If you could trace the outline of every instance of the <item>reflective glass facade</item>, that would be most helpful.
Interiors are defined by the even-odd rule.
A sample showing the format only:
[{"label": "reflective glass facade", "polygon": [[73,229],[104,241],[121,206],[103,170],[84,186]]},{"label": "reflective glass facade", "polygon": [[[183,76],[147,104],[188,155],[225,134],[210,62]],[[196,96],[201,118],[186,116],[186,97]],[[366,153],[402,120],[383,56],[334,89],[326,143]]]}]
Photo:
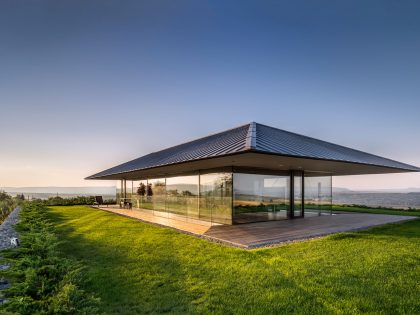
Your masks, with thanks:
[{"label": "reflective glass facade", "polygon": [[199,178],[198,174],[193,176],[170,177],[166,179],[166,211],[168,212],[168,216],[170,217],[182,219],[193,218],[197,219],[199,216],[198,190]]},{"label": "reflective glass facade", "polygon": [[123,191],[123,184],[124,180],[118,180],[116,183],[116,198],[117,204],[119,204],[121,199],[123,196],[122,197]]},{"label": "reflective glass facade", "polygon": [[147,180],[142,180],[140,181],[133,181],[132,184],[133,188],[132,199],[133,207],[151,210],[153,210],[152,204],[147,196]]},{"label": "reflective glass facade", "polygon": [[213,173],[211,174],[206,174],[200,175],[200,214],[199,218],[202,220],[209,221],[219,224],[232,224],[232,173]]},{"label": "reflective glass facade", "polygon": [[117,181],[117,203],[123,200],[130,201],[133,208],[138,208],[152,213],[157,216],[193,222],[198,221],[203,221],[213,224],[232,224],[232,173],[220,172],[222,173],[213,173],[181,176],[133,181]]},{"label": "reflective glass facade", "polygon": [[303,188],[303,184],[304,178],[302,178],[302,172],[300,171],[294,171],[292,175],[293,177],[293,217],[295,218],[302,217],[304,216],[303,199],[302,201],[304,186]]},{"label": "reflective glass facade", "polygon": [[234,173],[233,178],[234,195],[233,208],[233,223],[243,223],[263,221],[287,219],[288,215],[290,200],[290,192],[289,188],[290,184],[290,176],[263,175],[255,174]]},{"label": "reflective glass facade", "polygon": [[246,172],[217,172],[133,181],[117,181],[117,201],[123,200],[131,202],[133,207],[149,211],[157,216],[193,222],[206,222],[210,224],[235,224],[264,221],[279,220],[315,215],[330,212],[332,199],[331,176],[318,176],[300,171],[293,171],[283,175],[263,174],[258,174]]},{"label": "reflective glass facade", "polygon": [[309,174],[305,174],[304,182],[304,198],[305,216],[322,215],[320,214],[326,213],[331,214],[332,206],[332,176],[320,176],[314,175],[307,173]]}]

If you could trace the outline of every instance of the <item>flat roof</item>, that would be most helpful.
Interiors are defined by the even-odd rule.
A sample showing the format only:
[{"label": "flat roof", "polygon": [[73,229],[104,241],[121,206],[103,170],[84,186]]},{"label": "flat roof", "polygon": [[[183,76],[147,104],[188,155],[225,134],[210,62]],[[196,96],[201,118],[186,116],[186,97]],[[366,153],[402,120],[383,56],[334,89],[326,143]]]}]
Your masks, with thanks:
[{"label": "flat roof", "polygon": [[207,169],[219,168],[228,166],[280,170],[301,170],[330,175],[348,175],[377,174],[407,172],[419,172],[420,168],[393,160],[328,142],[253,122],[248,124],[149,154],[89,176],[85,179],[137,179],[161,176],[167,176]]}]

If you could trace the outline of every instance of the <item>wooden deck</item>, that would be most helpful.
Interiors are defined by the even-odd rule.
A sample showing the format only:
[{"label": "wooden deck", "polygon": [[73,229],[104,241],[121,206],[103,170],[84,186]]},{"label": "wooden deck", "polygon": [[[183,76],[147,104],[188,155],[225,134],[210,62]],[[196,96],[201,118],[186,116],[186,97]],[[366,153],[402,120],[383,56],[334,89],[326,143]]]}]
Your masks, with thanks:
[{"label": "wooden deck", "polygon": [[206,232],[205,235],[215,239],[219,239],[237,246],[247,248],[252,248],[293,241],[306,239],[323,236],[334,233],[358,230],[389,223],[393,223],[416,219],[417,217],[355,213],[340,213],[333,215],[326,215],[290,220],[264,222],[239,225],[213,227]]},{"label": "wooden deck", "polygon": [[226,225],[210,226],[205,222],[190,222],[157,216],[150,212],[137,209],[120,209],[116,207],[101,207],[101,209],[121,215],[162,226],[173,228],[185,233],[196,235],[214,241],[242,248],[253,248],[293,241],[309,239],[335,233],[365,229],[375,226],[391,223],[403,222],[409,220],[418,219],[418,217],[403,216],[360,213],[340,213],[332,215],[325,215],[289,220],[274,221],[232,225]]}]

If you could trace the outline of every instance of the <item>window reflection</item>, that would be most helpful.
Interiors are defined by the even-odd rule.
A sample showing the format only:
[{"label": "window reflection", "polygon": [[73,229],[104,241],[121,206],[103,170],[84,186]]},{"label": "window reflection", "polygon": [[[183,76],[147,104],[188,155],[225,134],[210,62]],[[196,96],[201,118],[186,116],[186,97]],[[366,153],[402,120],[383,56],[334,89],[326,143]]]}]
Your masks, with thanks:
[{"label": "window reflection", "polygon": [[303,215],[302,193],[302,173],[300,172],[294,172],[294,181],[293,179],[294,185],[294,208],[293,206],[294,217],[302,217]]},{"label": "window reflection", "polygon": [[116,184],[116,200],[117,204],[120,204],[121,198],[123,198],[123,180],[118,180]]},{"label": "window reflection", "polygon": [[199,217],[201,220],[210,221],[214,223],[227,224],[232,224],[232,175],[229,173],[216,173],[212,174],[206,174],[200,175],[200,200]]},{"label": "window reflection", "polygon": [[133,207],[139,208],[148,209],[146,204],[147,200],[147,183],[146,179],[141,181],[133,181],[133,190],[132,199]]},{"label": "window reflection", "polygon": [[147,201],[148,207],[150,207],[154,210],[154,214],[157,215],[167,217],[166,206],[166,195],[165,178],[160,178],[158,179],[154,179],[148,180],[147,193],[146,197]]},{"label": "window reflection", "polygon": [[[224,224],[241,223],[287,219],[290,209],[290,175],[271,175],[236,173],[209,173],[205,174],[172,177],[133,181],[126,181],[125,186],[127,198],[131,198],[133,207],[151,211],[155,215],[195,222],[197,220],[210,222],[212,224]],[[315,174],[305,172],[304,185],[304,190],[302,190],[302,173],[296,170],[293,175],[294,183],[294,217],[300,217],[305,211],[305,216],[318,215],[331,211],[332,196],[331,189],[331,176],[319,176]],[[124,187],[124,181],[117,181],[117,201],[123,197]],[[302,194],[304,194],[304,204],[302,204]]]},{"label": "window reflection", "polygon": [[[194,175],[173,177],[135,181],[132,182],[132,197],[133,207],[153,211],[153,214],[169,218],[179,219],[193,222],[197,220],[205,221],[216,224],[232,224],[232,175],[229,173],[211,173],[213,174]],[[201,189],[201,195],[199,192],[199,185]]]},{"label": "window reflection", "polygon": [[331,214],[332,206],[332,176],[315,176],[309,173],[305,173],[304,184],[304,192],[305,212],[305,216],[309,216],[320,215],[324,213]]},{"label": "window reflection", "polygon": [[198,189],[199,179],[198,174],[194,176],[190,176],[172,177],[166,179],[166,191],[167,195],[166,202],[166,208],[169,217],[180,218],[186,219],[187,218],[198,218]]},{"label": "window reflection", "polygon": [[289,188],[290,176],[263,175],[235,173],[233,186],[234,188],[234,200],[233,223],[242,223],[262,221],[286,219],[289,205]]}]

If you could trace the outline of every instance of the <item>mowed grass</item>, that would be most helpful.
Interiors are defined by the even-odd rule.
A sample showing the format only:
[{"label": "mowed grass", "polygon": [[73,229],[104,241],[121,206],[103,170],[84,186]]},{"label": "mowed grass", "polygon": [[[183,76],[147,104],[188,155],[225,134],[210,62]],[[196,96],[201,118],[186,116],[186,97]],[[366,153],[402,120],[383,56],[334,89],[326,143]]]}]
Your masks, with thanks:
[{"label": "mowed grass", "polygon": [[420,314],[420,220],[390,225],[356,233],[342,233],[319,239],[270,248],[253,250],[237,249],[199,239],[170,229],[158,227],[84,206],[50,207],[50,217],[56,224],[64,253],[84,261],[87,266],[87,290],[93,292],[101,298],[103,311],[112,314],[172,313],[225,314],[362,314]]},{"label": "mowed grass", "polygon": [[373,208],[361,207],[349,205],[333,205],[332,208],[333,212],[337,211],[354,212],[364,213],[381,214],[397,215],[414,216],[420,216],[420,209],[409,209],[405,210],[401,209],[385,208]]}]

